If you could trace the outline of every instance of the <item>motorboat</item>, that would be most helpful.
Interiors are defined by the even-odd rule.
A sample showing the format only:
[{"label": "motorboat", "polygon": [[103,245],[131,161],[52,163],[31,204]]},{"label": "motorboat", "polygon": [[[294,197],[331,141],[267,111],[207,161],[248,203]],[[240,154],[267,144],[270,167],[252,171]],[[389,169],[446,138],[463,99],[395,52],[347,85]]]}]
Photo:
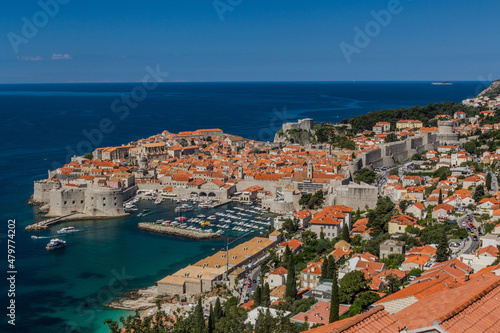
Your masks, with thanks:
[{"label": "motorboat", "polygon": [[57,238],[53,238],[48,244],[47,243],[46,250],[53,250],[61,248],[65,246],[66,246],[66,241],[61,240]]}]

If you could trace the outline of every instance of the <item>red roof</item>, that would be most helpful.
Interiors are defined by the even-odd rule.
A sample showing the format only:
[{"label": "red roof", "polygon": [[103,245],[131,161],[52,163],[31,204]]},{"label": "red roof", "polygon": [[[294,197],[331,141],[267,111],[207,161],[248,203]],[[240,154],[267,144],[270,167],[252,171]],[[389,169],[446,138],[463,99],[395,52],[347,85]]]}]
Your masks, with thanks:
[{"label": "red roof", "polygon": [[399,333],[401,328],[405,326],[396,320],[385,311],[383,306],[376,306],[368,311],[350,318],[343,319],[333,323],[322,326],[306,331],[312,333],[331,333],[333,332],[338,333],[342,332],[349,333],[371,333],[375,332],[382,333]]}]

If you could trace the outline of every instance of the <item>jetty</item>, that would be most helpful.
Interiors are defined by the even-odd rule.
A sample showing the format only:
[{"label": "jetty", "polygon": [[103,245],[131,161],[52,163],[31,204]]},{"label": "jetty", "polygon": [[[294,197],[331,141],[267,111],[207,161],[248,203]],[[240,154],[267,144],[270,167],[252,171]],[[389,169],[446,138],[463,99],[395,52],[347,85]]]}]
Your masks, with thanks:
[{"label": "jetty", "polygon": [[166,226],[153,223],[149,222],[145,222],[143,223],[139,223],[137,228],[141,230],[158,233],[171,235],[179,237],[193,239],[198,240],[211,239],[220,238],[220,233],[198,231],[185,229],[171,226]]},{"label": "jetty", "polygon": [[71,216],[75,215],[77,213],[72,213],[65,215],[56,217],[42,221],[38,223],[33,224],[29,225],[24,229],[28,230],[43,230],[48,228],[48,227],[57,223],[65,220]]}]

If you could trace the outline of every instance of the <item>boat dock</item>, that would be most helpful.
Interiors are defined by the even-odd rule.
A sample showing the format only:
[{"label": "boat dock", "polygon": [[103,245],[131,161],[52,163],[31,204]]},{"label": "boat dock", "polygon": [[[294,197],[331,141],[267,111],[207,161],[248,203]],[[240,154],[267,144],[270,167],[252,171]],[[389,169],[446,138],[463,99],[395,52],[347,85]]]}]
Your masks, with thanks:
[{"label": "boat dock", "polygon": [[212,208],[216,208],[227,204],[228,203],[232,201],[231,199],[227,199],[220,202],[217,202],[212,205]]}]

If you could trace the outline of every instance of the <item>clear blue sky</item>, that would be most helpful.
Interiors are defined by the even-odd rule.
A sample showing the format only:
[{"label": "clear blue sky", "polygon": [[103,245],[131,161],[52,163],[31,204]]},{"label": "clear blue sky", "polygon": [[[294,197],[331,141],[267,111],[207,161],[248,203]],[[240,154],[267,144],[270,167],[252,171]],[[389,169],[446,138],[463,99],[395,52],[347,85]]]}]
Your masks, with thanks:
[{"label": "clear blue sky", "polygon": [[[4,1],[0,13],[0,83],[45,82],[73,82],[140,81],[146,73],[145,66],[156,67],[171,74],[165,81],[362,81],[411,80],[486,80],[500,78],[500,45],[498,41],[500,2],[495,0],[402,0],[387,24],[375,23],[371,11],[387,10],[392,1],[364,0],[314,0],[308,1],[220,0],[219,4],[237,4],[224,13],[221,20],[212,0],[157,1],[103,0],[58,0],[69,3],[60,5],[57,14],[45,21],[38,0]],[[368,45],[358,43],[357,52],[351,54],[349,64],[340,47],[342,42],[355,47],[356,26],[364,31],[367,25],[374,29]],[[38,32],[23,31],[23,16],[33,23],[33,15],[39,20]],[[41,0],[49,3],[57,0]]]}]

